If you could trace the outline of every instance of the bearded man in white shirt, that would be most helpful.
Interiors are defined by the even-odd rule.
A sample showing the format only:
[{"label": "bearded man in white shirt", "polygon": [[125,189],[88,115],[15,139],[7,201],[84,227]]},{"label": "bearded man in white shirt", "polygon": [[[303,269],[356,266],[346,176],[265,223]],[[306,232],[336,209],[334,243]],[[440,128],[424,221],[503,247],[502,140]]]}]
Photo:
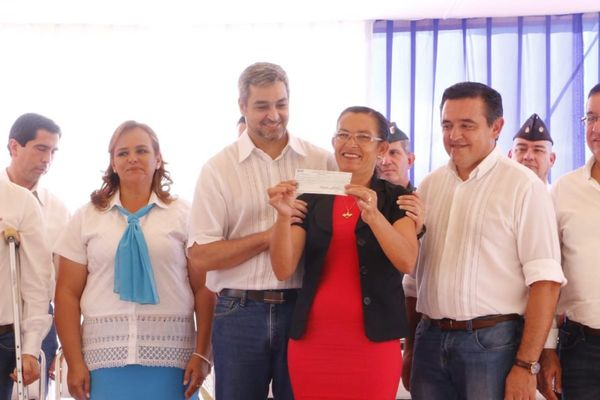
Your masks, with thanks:
[{"label": "bearded man in white shirt", "polygon": [[441,116],[444,146],[450,157],[449,164],[436,170],[426,177],[419,188],[428,213],[425,220],[428,230],[422,241],[421,251],[414,277],[405,276],[405,289],[409,318],[414,324],[420,318],[414,340],[409,340],[405,357],[405,382],[410,379],[411,396],[414,400],[459,399],[535,399],[536,374],[539,370],[538,360],[551,324],[563,277],[554,213],[550,197],[541,180],[527,168],[511,161],[495,147],[504,123],[501,97],[498,92],[483,84],[463,81],[446,89],[441,101]]},{"label": "bearded man in white shirt", "polygon": [[586,113],[582,120],[584,122],[587,145],[593,155],[585,165],[563,176],[553,185],[551,193],[556,211],[562,254],[562,267],[570,283],[562,290],[558,307],[559,315],[565,314],[566,318],[559,332],[558,354],[560,358],[560,365],[556,351],[552,349],[544,349],[541,360],[542,368],[542,378],[540,382],[540,391],[549,399],[561,398],[556,393],[562,393],[562,399],[568,400],[572,399],[583,400],[600,399],[600,276],[598,269],[598,248],[600,238],[600,83],[589,91],[586,107]]},{"label": "bearded man in white shirt", "polygon": [[[0,172],[0,179],[8,180],[32,192],[41,207],[45,228],[45,237],[51,251],[55,242],[68,221],[70,214],[63,202],[46,188],[40,186],[40,179],[49,169],[56,153],[61,135],[60,127],[49,118],[35,113],[26,113],[16,119],[9,133],[8,146],[11,158],[10,165],[4,170]],[[53,366],[52,362],[58,348],[58,342],[54,323],[52,323],[51,329],[42,343],[42,349],[45,353],[47,378]],[[54,295],[55,269],[51,268],[51,281],[49,297],[52,299]],[[48,312],[53,315],[53,309],[51,304]]]},{"label": "bearded man in white shirt", "polygon": [[280,66],[269,63],[257,63],[245,68],[239,79],[239,107],[248,127],[237,140],[208,161],[204,166],[198,180],[190,217],[189,254],[192,267],[207,272],[206,286],[218,295],[213,322],[212,341],[215,367],[216,397],[221,400],[266,399],[271,381],[275,400],[293,399],[287,367],[287,342],[292,313],[301,278],[299,273],[284,281],[279,281],[273,272],[268,251],[272,227],[277,215],[267,202],[266,189],[282,181],[292,179],[297,168],[321,169],[336,169],[335,160],[331,154],[291,135],[287,132],[289,92],[287,75]]},{"label": "bearded man in white shirt", "polygon": [[530,169],[546,184],[548,184],[550,171],[556,160],[556,155],[553,151],[553,141],[549,131],[544,122],[535,112],[525,122],[513,138],[513,148],[508,152],[508,157],[524,165]]}]

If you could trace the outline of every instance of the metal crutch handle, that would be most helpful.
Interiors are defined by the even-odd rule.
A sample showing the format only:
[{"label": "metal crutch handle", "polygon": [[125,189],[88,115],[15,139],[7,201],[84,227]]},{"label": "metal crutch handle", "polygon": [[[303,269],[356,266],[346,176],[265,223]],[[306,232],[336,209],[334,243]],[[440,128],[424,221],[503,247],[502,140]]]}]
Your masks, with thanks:
[{"label": "metal crutch handle", "polygon": [[18,400],[27,400],[26,389],[23,382],[22,348],[21,337],[21,300],[20,281],[17,266],[17,249],[20,243],[20,238],[18,232],[13,228],[6,228],[3,233],[6,241],[9,247],[9,253],[11,280],[11,285],[13,312],[13,319],[15,343],[17,387]]},{"label": "metal crutch handle", "polygon": [[12,241],[15,245],[15,247],[18,247],[20,243],[20,237],[18,231],[13,228],[8,227],[10,228],[6,228],[3,232],[4,236],[6,242],[10,244]]}]

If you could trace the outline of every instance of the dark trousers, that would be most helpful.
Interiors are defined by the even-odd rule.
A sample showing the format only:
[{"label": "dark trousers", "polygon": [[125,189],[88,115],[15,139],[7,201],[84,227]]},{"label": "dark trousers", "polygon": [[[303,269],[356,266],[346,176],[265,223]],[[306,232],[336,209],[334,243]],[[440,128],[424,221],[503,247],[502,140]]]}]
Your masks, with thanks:
[{"label": "dark trousers", "polygon": [[596,400],[600,399],[600,336],[586,335],[582,327],[571,322],[567,321],[561,328],[560,332],[559,349],[559,354],[562,371],[563,400]]},{"label": "dark trousers", "polygon": [[0,335],[0,400],[10,400],[13,386],[13,382],[9,375],[12,373],[16,365],[15,343],[14,336],[14,332],[10,331]]}]

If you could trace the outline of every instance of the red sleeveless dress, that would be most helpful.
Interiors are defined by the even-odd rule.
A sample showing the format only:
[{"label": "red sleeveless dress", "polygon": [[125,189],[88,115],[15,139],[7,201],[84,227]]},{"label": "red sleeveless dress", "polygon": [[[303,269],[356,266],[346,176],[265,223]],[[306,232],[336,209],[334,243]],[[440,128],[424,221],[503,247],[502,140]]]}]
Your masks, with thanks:
[{"label": "red sleeveless dress", "polygon": [[[366,337],[364,327],[358,255],[354,230],[360,214],[359,210],[352,197],[336,196],[333,207],[333,234],[326,258],[322,276],[309,315],[306,332],[300,340],[290,339],[288,347],[288,366],[295,400],[331,399],[390,400],[395,398],[401,374],[402,362],[400,341],[373,342]],[[347,218],[341,215],[349,211],[353,215]]]}]

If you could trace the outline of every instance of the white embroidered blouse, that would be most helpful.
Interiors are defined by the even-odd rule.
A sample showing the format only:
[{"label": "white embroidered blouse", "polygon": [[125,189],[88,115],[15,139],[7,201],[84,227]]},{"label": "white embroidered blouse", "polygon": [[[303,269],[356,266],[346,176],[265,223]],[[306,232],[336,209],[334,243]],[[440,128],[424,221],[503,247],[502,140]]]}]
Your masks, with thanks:
[{"label": "white embroidered blouse", "polygon": [[118,244],[127,224],[127,219],[113,206],[121,205],[118,192],[113,197],[107,210],[99,211],[89,202],[75,213],[56,246],[56,253],[73,261],[87,266],[88,273],[86,285],[81,298],[81,310],[84,318],[83,327],[83,351],[85,362],[90,370],[132,364],[184,368],[195,346],[194,300],[188,277],[185,250],[189,204],[178,199],[166,205],[153,193],[149,202],[157,205],[139,221],[148,247],[160,303],[152,305],[123,301],[113,292],[114,282],[114,260]]}]

